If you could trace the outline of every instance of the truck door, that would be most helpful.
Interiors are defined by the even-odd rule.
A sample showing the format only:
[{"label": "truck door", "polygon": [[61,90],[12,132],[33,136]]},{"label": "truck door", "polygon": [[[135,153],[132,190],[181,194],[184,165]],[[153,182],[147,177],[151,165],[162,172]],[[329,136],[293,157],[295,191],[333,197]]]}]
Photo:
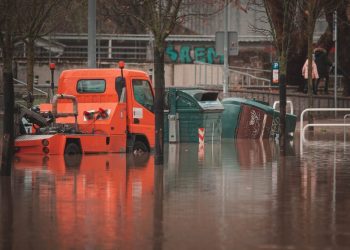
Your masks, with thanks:
[{"label": "truck door", "polygon": [[150,82],[144,79],[132,79],[132,115],[130,127],[130,132],[135,133],[142,134],[146,135],[149,139],[151,144],[153,144],[154,139],[151,140],[150,138],[154,138],[154,97]]}]

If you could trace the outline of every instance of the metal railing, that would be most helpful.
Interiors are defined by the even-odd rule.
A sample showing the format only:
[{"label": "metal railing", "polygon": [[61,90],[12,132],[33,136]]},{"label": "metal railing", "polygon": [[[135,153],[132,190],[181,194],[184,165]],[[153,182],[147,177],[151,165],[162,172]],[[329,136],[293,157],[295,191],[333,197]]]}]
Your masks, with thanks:
[{"label": "metal railing", "polygon": [[271,83],[270,79],[259,77],[250,73],[241,71],[240,70],[230,69],[232,68],[229,69],[231,80],[232,78],[232,74],[234,78],[236,74],[236,78],[240,79],[239,83],[240,83],[242,87],[249,88],[255,87],[264,88],[269,88],[271,87]]},{"label": "metal railing", "polygon": [[[292,101],[288,100],[286,102],[288,107],[288,103],[290,107],[291,112],[290,110],[290,114],[294,114],[294,106]],[[277,104],[281,103],[279,102],[281,101],[275,101],[273,105],[273,109],[276,109]]]},{"label": "metal railing", "polygon": [[[344,126],[346,123],[346,120],[349,116],[350,118],[350,114],[346,114],[345,116],[344,114],[343,121]],[[344,127],[344,132],[343,130],[344,136],[344,146],[345,148],[346,138],[346,133],[345,126]]]},{"label": "metal railing", "polygon": [[345,121],[346,117],[348,117],[346,114],[344,117],[344,122],[342,123],[311,123],[304,126],[303,127],[304,115],[308,112],[314,112],[325,111],[330,112],[335,111],[333,112],[342,111],[346,111],[346,112],[350,111],[350,108],[309,108],[302,111],[300,118],[300,150],[301,156],[303,153],[303,143],[306,141],[305,136],[305,130],[310,127],[343,127],[344,129],[344,136],[345,134],[345,127],[350,127],[350,123],[346,125]]},{"label": "metal railing", "polygon": [[[229,69],[230,83],[234,82],[239,84],[243,87],[249,88],[253,87],[266,88],[271,88],[271,80],[263,77],[257,76],[257,73],[262,74],[266,74],[266,70],[238,67],[230,67]],[[202,62],[194,61],[195,67],[194,73],[195,85],[201,84],[202,85],[223,85],[223,76],[224,70],[223,65],[217,64],[210,64]],[[256,73],[250,73],[247,71],[258,72]]]}]

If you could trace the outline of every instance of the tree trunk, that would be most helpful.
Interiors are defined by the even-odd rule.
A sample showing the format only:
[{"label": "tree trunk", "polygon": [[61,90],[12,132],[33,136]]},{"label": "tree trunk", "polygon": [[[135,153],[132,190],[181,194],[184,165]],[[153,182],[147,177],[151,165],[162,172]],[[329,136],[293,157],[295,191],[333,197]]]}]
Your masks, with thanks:
[{"label": "tree trunk", "polygon": [[14,140],[14,97],[13,82],[13,78],[11,70],[5,69],[8,67],[4,67],[3,79],[4,81],[3,92],[7,94],[4,97],[4,116],[3,118],[4,122],[3,133],[2,144],[3,142],[2,153],[1,169],[0,176],[7,176],[11,175],[12,163],[13,154]]},{"label": "tree trunk", "polygon": [[280,113],[279,117],[280,121],[279,126],[279,137],[280,153],[281,155],[285,155],[286,149],[286,80],[287,64],[287,60],[285,52],[287,51],[283,50],[280,53],[279,62],[280,60],[280,74],[279,81],[280,109]]},{"label": "tree trunk", "polygon": [[[288,19],[292,19],[291,12],[287,11],[283,11],[284,8],[288,8],[289,4],[285,1],[275,1],[269,0],[265,2],[265,8],[268,8],[269,12],[271,16],[271,27],[273,27],[276,35],[275,40],[275,45],[280,54],[283,49],[287,50],[286,51],[287,60],[286,67],[287,65],[286,78],[286,84],[291,85],[299,85],[299,91],[302,91],[304,86],[304,81],[301,74],[301,70],[305,60],[307,39],[306,39],[303,31],[306,21],[306,19],[302,16],[299,17],[294,24],[286,24],[284,14],[289,15]],[[286,44],[284,44],[285,38],[292,37],[292,41],[289,43],[288,48],[285,48]]]},{"label": "tree trunk", "polygon": [[350,51],[350,25],[349,23],[350,21],[347,14],[347,7],[350,1],[344,1],[340,6],[337,11],[338,15],[338,52],[340,68],[343,76],[342,83],[344,88],[343,91],[343,96],[350,96],[350,59],[349,55]]},{"label": "tree trunk", "polygon": [[34,73],[34,40],[30,38],[29,38],[26,44],[27,65],[26,69],[27,73],[27,108],[31,108],[33,104],[33,93]]},{"label": "tree trunk", "polygon": [[1,220],[0,233],[1,242],[0,240],[0,249],[13,249],[15,244],[14,243],[14,234],[12,229],[14,225],[14,206],[12,190],[12,183],[10,177],[0,177],[0,216]]},{"label": "tree trunk", "polygon": [[[0,176],[11,176],[14,142],[14,94],[13,83],[12,66],[14,43],[13,39],[14,33],[12,20],[6,17],[4,25],[6,32],[3,32],[3,36],[1,42],[1,47],[3,54],[3,61],[4,65],[3,70],[3,86],[2,86],[4,95],[3,97],[3,101],[0,105],[3,105],[4,109],[3,123],[2,144],[2,150],[0,170]],[[9,1],[9,14],[13,9],[13,2]]]},{"label": "tree trunk", "polygon": [[159,46],[155,46],[154,51],[154,70],[155,92],[155,165],[162,165],[164,161],[164,139],[163,141],[164,135],[164,97],[165,89],[164,66],[164,49]]},{"label": "tree trunk", "polygon": [[280,123],[279,143],[280,145],[280,153],[281,155],[285,155],[286,151],[287,138],[286,127],[286,77],[285,73],[281,73],[280,76],[279,82],[280,88],[280,117],[279,115]]}]

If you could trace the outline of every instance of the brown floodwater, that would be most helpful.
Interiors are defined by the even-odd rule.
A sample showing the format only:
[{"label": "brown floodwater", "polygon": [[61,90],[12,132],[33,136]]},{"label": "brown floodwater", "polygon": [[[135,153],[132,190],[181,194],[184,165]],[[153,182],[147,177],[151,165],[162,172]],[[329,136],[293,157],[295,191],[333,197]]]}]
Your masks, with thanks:
[{"label": "brown floodwater", "polygon": [[0,249],[318,249],[350,249],[350,142],[344,142],[342,135],[321,135],[308,138],[308,142],[303,145],[303,154],[301,155],[298,137],[287,146],[287,156],[280,156],[278,146],[274,141],[254,141],[248,140],[224,141],[220,144],[206,144],[204,148],[194,144],[167,145],[165,166],[155,166],[153,154],[136,159],[129,155],[121,154],[87,155],[77,158],[26,156],[16,155],[12,177],[1,177],[0,188]]}]

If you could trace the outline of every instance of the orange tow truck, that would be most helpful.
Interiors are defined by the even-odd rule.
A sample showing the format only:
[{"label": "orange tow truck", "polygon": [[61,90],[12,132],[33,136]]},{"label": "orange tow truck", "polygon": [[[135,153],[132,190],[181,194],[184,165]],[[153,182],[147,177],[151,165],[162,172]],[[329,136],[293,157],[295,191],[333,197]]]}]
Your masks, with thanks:
[{"label": "orange tow truck", "polygon": [[150,152],[154,147],[155,142],[154,135],[154,94],[148,74],[141,71],[124,69],[124,62],[119,62],[119,69],[76,69],[63,71],[59,78],[57,94],[53,96],[50,103],[41,104],[35,114],[41,116],[39,125],[33,124],[33,132],[28,134],[22,134],[15,139],[15,149],[18,154],[39,154],[52,155],[98,153],[129,152],[136,154],[144,152]]}]

